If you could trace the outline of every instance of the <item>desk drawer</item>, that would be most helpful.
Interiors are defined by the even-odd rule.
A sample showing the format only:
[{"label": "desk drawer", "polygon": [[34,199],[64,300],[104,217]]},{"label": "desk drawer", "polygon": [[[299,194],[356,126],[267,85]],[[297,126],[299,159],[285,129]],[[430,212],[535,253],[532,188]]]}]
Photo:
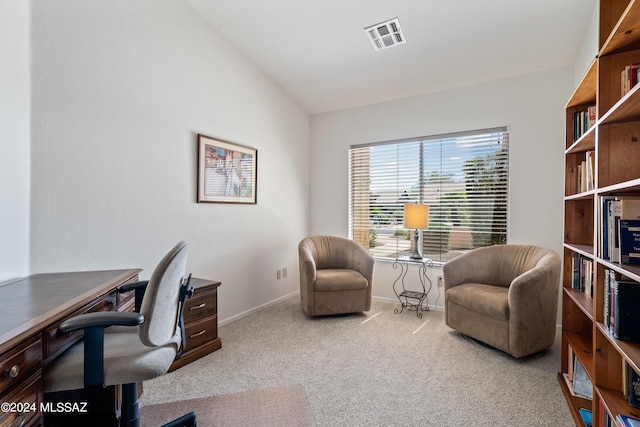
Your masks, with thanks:
[{"label": "desk drawer", "polygon": [[186,345],[184,351],[188,351],[214,339],[217,337],[217,316],[211,316],[186,325]]},{"label": "desk drawer", "polygon": [[[57,331],[61,321],[43,331],[45,348],[44,355],[45,360],[58,355],[68,348],[83,337],[83,331],[79,330],[66,334],[62,334]],[[110,311],[115,310],[117,301],[115,291],[95,301],[94,303],[84,307],[71,315],[69,318],[84,313]]]},{"label": "desk drawer", "polygon": [[184,319],[186,326],[191,322],[216,314],[217,314],[217,288],[202,290],[197,288],[193,297],[185,301],[184,315]]},{"label": "desk drawer", "polygon": [[[2,398],[2,402],[8,402],[11,404],[21,405],[19,409],[17,406],[8,411],[0,411],[0,427],[19,426],[37,426],[42,424],[42,419],[40,410],[41,380],[40,373],[36,372],[27,381],[12,393]],[[22,413],[16,410],[21,409]]]},{"label": "desk drawer", "polygon": [[0,356],[0,394],[13,385],[20,382],[40,367],[42,363],[42,341],[38,335],[25,343],[15,348]]}]

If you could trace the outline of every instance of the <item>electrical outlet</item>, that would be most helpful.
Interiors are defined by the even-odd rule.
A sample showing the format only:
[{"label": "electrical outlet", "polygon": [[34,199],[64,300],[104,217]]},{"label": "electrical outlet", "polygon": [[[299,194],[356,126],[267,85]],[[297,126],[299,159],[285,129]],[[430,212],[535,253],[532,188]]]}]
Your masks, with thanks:
[{"label": "electrical outlet", "polygon": [[282,278],[286,278],[287,276],[287,269],[285,266],[282,270]]},{"label": "electrical outlet", "polygon": [[278,269],[277,272],[276,277],[277,275],[277,280],[280,280],[281,278],[282,273],[280,269]]},{"label": "electrical outlet", "polygon": [[438,275],[436,276],[437,280],[437,286],[440,287],[444,286],[444,282],[443,277],[442,275]]}]

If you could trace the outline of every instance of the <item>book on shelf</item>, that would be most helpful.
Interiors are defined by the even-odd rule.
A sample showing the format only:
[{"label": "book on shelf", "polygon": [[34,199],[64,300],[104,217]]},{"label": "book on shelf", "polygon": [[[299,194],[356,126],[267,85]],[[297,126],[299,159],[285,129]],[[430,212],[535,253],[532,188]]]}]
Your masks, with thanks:
[{"label": "book on shelf", "polygon": [[610,284],[611,280],[612,270],[606,269],[604,271],[603,294],[603,319],[605,327],[610,331],[609,327],[610,323],[609,319],[610,313]]},{"label": "book on shelf", "polygon": [[608,221],[609,247],[610,246],[609,250],[610,258],[611,262],[619,262],[619,248],[618,233],[616,232],[620,218],[621,212],[621,200],[612,200],[609,205],[610,209]]},{"label": "book on shelf", "polygon": [[605,408],[602,399],[598,399],[598,408],[599,408],[598,412],[600,415],[600,421],[599,425],[603,427],[611,427],[615,426],[613,419],[611,417],[608,412]]},{"label": "book on shelf", "polygon": [[572,288],[584,293],[589,296],[592,296],[593,284],[593,260],[592,260],[577,253],[573,253],[572,258]]},{"label": "book on shelf", "polygon": [[595,164],[595,153],[592,151],[588,151],[585,153],[586,161],[585,159],[586,167],[586,191],[592,191],[595,187],[595,176],[594,172]]},{"label": "book on shelf", "polygon": [[620,277],[619,273],[609,269],[605,270],[604,295],[604,306],[607,310],[602,314],[604,315],[605,325],[610,333],[613,333],[614,329],[615,315],[614,317],[615,309],[615,302],[614,295],[616,291],[619,277]]},{"label": "book on shelf", "polygon": [[610,252],[609,254],[610,244],[609,228],[608,225],[609,221],[610,203],[616,198],[612,196],[600,196],[597,206],[597,217],[599,229],[598,238],[598,253],[600,257],[606,260],[610,260]]},{"label": "book on shelf", "polygon": [[573,115],[573,134],[574,136],[573,141],[575,142],[595,124],[597,116],[597,109],[595,105],[592,105],[583,110],[574,112]]},{"label": "book on shelf", "polygon": [[640,71],[640,64],[628,64],[621,72],[621,97],[623,97],[638,83]]},{"label": "book on shelf", "polygon": [[640,304],[637,303],[640,301],[640,283],[634,281],[616,280],[609,284],[614,288],[613,295],[613,313],[614,317],[613,324],[613,329],[614,337],[623,341],[627,341],[640,343]]},{"label": "book on shelf", "polygon": [[592,427],[593,424],[592,419],[592,413],[590,410],[583,408],[579,408],[579,413],[585,427]]},{"label": "book on shelf", "polygon": [[573,367],[573,372],[571,384],[571,389],[575,395],[579,396],[583,398],[591,400],[593,395],[593,388],[592,383],[587,374],[584,368],[580,362],[574,354]]},{"label": "book on shelf", "polygon": [[630,220],[640,220],[640,198],[634,197],[622,197],[600,196],[598,206],[598,225],[599,229],[598,244],[598,252],[603,259],[617,263],[621,262],[620,238],[619,225],[621,219]]},{"label": "book on shelf", "polygon": [[581,161],[581,163],[577,165],[577,172],[576,176],[577,182],[577,188],[576,186],[578,192],[584,192],[593,190],[595,187],[595,177],[594,173],[595,163],[595,155],[593,151],[586,151],[585,154],[585,160]]},{"label": "book on shelf", "polygon": [[621,414],[617,414],[619,415],[616,415],[616,425],[619,427],[640,427],[640,420],[638,419],[627,416]]},{"label": "book on shelf", "polygon": [[634,407],[640,408],[640,375],[634,370],[628,366],[625,361],[627,376],[625,383],[629,386],[627,386],[625,395],[627,398],[629,404]]},{"label": "book on shelf", "polygon": [[580,397],[586,399],[592,400],[593,390],[592,382],[590,380],[584,368],[569,344],[568,351],[568,365],[567,372],[562,374],[565,382],[569,391],[572,396]]},{"label": "book on shelf", "polygon": [[640,219],[634,219],[632,220],[624,219],[619,220],[619,228],[618,228],[620,247],[619,249],[620,253],[620,262],[624,264],[640,265]]}]

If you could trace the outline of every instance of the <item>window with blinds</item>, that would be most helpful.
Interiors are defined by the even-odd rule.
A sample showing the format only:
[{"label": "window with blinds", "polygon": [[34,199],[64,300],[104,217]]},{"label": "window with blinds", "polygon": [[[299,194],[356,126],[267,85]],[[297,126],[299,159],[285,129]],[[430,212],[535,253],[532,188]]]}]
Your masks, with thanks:
[{"label": "window with blinds", "polygon": [[507,234],[508,184],[508,132],[507,127],[352,146],[349,152],[350,172],[349,187],[349,227],[350,237],[364,246],[376,257],[393,258],[411,254],[414,248],[413,230],[404,228],[403,211],[405,203],[421,203],[429,206],[428,228],[420,231],[421,255],[436,262],[444,262],[466,251],[479,247],[506,243]]}]

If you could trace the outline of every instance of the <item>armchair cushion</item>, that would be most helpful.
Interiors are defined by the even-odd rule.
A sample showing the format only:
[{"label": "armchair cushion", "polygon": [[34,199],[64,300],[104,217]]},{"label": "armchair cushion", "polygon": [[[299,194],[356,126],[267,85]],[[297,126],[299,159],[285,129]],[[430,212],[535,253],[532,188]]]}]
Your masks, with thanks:
[{"label": "armchair cushion", "polygon": [[323,270],[318,270],[317,273],[314,288],[317,291],[334,291],[358,289],[366,289],[368,285],[367,279],[355,270],[345,269],[327,269]]},{"label": "armchair cushion", "polygon": [[499,319],[509,319],[508,289],[500,286],[473,283],[471,284],[465,284],[452,288],[447,295],[450,302],[466,307],[471,310],[477,311]]}]

